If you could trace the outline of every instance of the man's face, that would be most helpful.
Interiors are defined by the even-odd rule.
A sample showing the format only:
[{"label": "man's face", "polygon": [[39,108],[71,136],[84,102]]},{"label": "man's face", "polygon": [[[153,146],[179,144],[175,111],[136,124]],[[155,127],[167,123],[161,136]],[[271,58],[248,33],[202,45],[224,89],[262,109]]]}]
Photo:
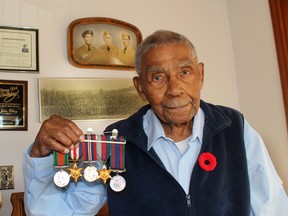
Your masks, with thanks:
[{"label": "man's face", "polygon": [[128,47],[130,42],[130,40],[128,36],[124,36],[122,40],[123,42],[124,47]]},{"label": "man's face", "polygon": [[87,34],[84,36],[84,40],[87,45],[91,45],[93,40],[93,36],[91,34]]},{"label": "man's face", "polygon": [[140,96],[143,100],[147,100],[162,123],[170,125],[180,125],[189,123],[195,115],[200,105],[200,93],[203,85],[204,75],[204,66],[202,63],[198,64],[194,58],[191,49],[187,44],[181,43],[175,43],[173,44],[166,44],[149,50],[144,54],[141,65],[140,78],[134,78],[134,84]]},{"label": "man's face", "polygon": [[110,45],[111,45],[112,41],[112,39],[111,35],[107,34],[103,37],[105,44]]}]

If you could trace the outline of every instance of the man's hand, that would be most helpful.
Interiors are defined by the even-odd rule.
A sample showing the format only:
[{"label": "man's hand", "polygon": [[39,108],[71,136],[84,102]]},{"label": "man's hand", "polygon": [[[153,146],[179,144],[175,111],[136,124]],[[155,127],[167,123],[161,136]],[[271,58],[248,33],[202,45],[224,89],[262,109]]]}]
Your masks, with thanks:
[{"label": "man's hand", "polygon": [[37,135],[30,153],[30,157],[43,157],[47,156],[54,150],[58,152],[65,153],[65,154],[69,152],[69,149],[73,148],[78,145],[78,143],[83,141],[84,139],[83,133],[81,129],[72,121],[53,114],[50,118],[44,121]]}]

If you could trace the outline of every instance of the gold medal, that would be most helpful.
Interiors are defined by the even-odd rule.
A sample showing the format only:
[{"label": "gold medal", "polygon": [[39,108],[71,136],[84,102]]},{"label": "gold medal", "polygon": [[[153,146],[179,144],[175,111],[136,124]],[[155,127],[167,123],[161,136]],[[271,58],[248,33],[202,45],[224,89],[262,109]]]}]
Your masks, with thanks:
[{"label": "gold medal", "polygon": [[110,176],[111,170],[107,170],[105,163],[103,167],[100,171],[99,169],[99,175],[102,180],[103,180],[104,184],[106,184],[107,180],[113,178]]},{"label": "gold medal", "polygon": [[68,168],[68,169],[70,172],[71,177],[73,178],[75,182],[77,182],[79,177],[82,176],[81,171],[83,168],[78,168],[76,162],[73,167],[74,168]]}]

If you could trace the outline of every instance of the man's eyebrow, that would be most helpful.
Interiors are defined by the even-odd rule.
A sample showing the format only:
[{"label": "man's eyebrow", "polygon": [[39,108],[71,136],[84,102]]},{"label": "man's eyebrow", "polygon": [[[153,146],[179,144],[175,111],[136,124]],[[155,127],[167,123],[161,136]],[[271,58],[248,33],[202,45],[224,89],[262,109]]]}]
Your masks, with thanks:
[{"label": "man's eyebrow", "polygon": [[185,60],[187,61],[183,61],[176,65],[177,68],[182,67],[189,66],[193,65],[193,61],[191,60]]},{"label": "man's eyebrow", "polygon": [[145,69],[147,73],[148,72],[152,72],[150,73],[157,72],[163,72],[166,70],[161,66],[149,66]]}]

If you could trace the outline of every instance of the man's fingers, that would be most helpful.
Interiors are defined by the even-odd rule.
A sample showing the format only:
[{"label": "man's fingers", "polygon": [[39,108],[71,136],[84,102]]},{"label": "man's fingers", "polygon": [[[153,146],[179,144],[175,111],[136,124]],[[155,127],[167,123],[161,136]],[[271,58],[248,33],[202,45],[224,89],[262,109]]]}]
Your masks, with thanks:
[{"label": "man's fingers", "polygon": [[83,141],[84,139],[83,133],[81,129],[72,121],[61,117],[56,115],[53,115],[48,119],[44,121],[37,135],[32,149],[29,155],[36,157],[43,157],[49,155],[53,150],[58,152],[67,153],[69,152],[69,149],[73,148],[79,145],[78,143]]}]

